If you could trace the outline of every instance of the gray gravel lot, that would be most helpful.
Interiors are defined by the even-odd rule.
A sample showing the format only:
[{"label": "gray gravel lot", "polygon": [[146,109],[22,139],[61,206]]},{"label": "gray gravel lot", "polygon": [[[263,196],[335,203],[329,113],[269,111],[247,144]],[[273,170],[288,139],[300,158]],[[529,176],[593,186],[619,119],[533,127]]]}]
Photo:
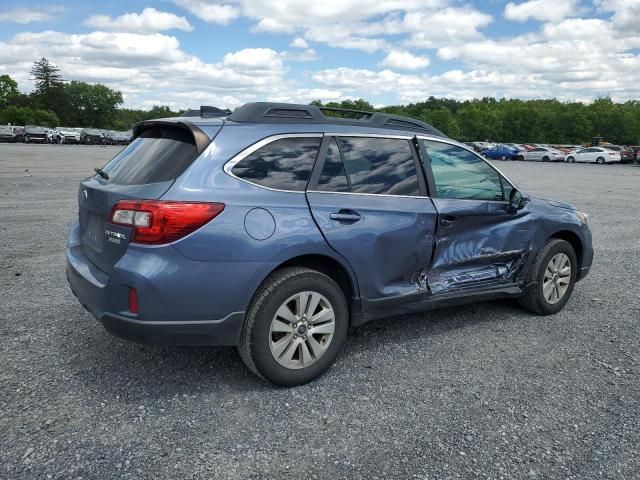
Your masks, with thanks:
[{"label": "gray gravel lot", "polygon": [[0,478],[367,478],[640,478],[640,212],[640,169],[618,165],[608,166],[498,162],[500,168],[531,193],[571,201],[590,214],[596,252],[592,274],[579,284],[565,309],[555,316],[537,318],[507,301],[486,303],[375,322],[354,331],[336,365],[318,381],[293,389],[273,388],[248,373],[234,348],[175,348],[140,346],[112,337],[80,306],[67,287],[64,271],[64,246],[67,230],[77,216],[76,195],[79,181],[115,154],[121,147],[0,145]]}]

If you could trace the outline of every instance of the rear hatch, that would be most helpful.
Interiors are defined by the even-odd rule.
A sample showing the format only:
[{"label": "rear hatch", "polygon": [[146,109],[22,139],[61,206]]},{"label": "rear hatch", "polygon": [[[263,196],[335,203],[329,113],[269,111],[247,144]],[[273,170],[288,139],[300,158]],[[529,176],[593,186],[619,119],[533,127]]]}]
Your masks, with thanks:
[{"label": "rear hatch", "polygon": [[[113,267],[125,252],[131,238],[132,229],[127,227],[110,223],[110,215],[113,207],[119,200],[159,199],[171,186],[177,177],[186,170],[210,142],[211,138],[193,124],[165,121],[149,121],[136,125],[135,140],[125,148],[102,169],[104,176],[97,174],[81,182],[78,198],[79,204],[79,219],[83,251],[89,260],[106,273],[111,273]],[[214,134],[221,128],[221,123]]]}]

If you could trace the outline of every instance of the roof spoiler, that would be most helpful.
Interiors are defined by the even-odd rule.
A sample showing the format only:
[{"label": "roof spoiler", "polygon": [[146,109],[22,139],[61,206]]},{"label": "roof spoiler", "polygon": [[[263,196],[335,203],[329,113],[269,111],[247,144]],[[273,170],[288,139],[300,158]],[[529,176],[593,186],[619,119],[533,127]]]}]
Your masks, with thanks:
[{"label": "roof spoiler", "polygon": [[206,133],[193,123],[185,121],[167,120],[147,120],[136,123],[133,127],[133,139],[137,138],[144,132],[153,128],[166,128],[181,129],[190,133],[192,137],[197,150],[198,154],[202,153],[212,140],[210,138]]}]

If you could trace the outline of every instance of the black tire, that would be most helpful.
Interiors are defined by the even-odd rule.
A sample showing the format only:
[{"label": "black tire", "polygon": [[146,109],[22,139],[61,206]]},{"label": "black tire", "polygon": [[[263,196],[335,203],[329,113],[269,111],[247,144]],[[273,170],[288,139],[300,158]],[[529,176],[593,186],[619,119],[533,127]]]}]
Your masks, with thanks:
[{"label": "black tire", "polygon": [[572,156],[570,156],[567,158],[567,162],[570,163],[575,163],[575,158]]},{"label": "black tire", "polygon": [[500,160],[504,161],[506,160],[506,156],[505,155],[501,155]]},{"label": "black tire", "polygon": [[598,157],[596,161],[596,164],[600,164],[600,165],[605,163],[605,161],[603,157]]},{"label": "black tire", "polygon": [[542,159],[543,162],[549,162],[550,160],[551,159],[547,156],[544,156]]},{"label": "black tire", "polygon": [[[349,309],[343,292],[333,279],[317,271],[300,267],[287,267],[272,273],[257,290],[246,314],[238,348],[241,358],[248,368],[258,376],[277,385],[290,387],[306,383],[318,377],[328,369],[338,355],[346,340],[349,326]],[[315,291],[326,297],[333,307],[335,320],[335,330],[331,342],[322,356],[308,367],[297,369],[289,369],[279,364],[273,356],[270,349],[270,325],[276,311],[289,297],[303,291]]]},{"label": "black tire", "polygon": [[[527,310],[540,315],[548,315],[556,313],[563,308],[571,296],[576,280],[578,267],[576,254],[571,244],[564,240],[552,238],[545,243],[542,249],[538,254],[531,269],[529,276],[528,283],[533,283],[519,300],[520,305]],[[554,256],[561,252],[568,256],[571,264],[571,275],[568,288],[564,295],[557,303],[553,304],[549,303],[544,296],[543,291],[543,284],[544,274],[548,264]]]}]

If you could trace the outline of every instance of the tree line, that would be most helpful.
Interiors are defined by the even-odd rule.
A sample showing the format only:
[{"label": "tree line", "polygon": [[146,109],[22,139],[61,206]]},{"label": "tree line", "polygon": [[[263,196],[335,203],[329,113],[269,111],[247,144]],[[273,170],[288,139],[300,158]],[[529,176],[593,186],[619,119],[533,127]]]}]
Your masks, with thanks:
[{"label": "tree line", "polygon": [[101,84],[93,84],[75,80],[65,81],[58,67],[45,58],[34,62],[30,71],[35,87],[31,93],[26,94],[19,92],[17,82],[8,75],[0,75],[0,124],[26,125],[82,127],[90,127],[120,130],[129,130],[135,122],[152,118],[177,116],[182,112],[175,112],[164,106],[155,106],[149,110],[141,110],[118,108],[123,102],[122,93]]},{"label": "tree line", "polygon": [[[528,142],[562,144],[579,144],[591,142],[592,137],[598,136],[609,142],[620,144],[640,144],[640,101],[632,100],[622,103],[613,102],[610,98],[600,98],[589,104],[577,102],[562,102],[555,99],[541,100],[527,100],[486,98],[462,101],[446,98],[430,97],[423,102],[390,106],[376,109],[366,100],[347,100],[340,102],[329,102],[324,106],[369,111],[379,111],[413,117],[431,124],[451,137],[463,141]],[[65,81],[59,69],[46,58],[35,61],[30,72],[35,83],[33,92],[26,94],[19,92],[17,83],[9,75],[0,75],[0,124],[57,126],[90,127],[126,130],[139,121],[153,118],[177,116],[181,113],[164,106],[155,106],[149,110],[119,108],[123,102],[122,93],[101,84],[92,84],[75,80]],[[317,105],[324,105],[319,101],[313,101]]]},{"label": "tree line", "polygon": [[[640,101],[632,100],[617,104],[609,98],[599,98],[589,104],[577,102],[562,102],[555,99],[539,100],[528,100],[487,98],[459,101],[453,99],[429,97],[426,101],[405,105],[389,106],[377,110],[383,112],[407,116],[422,120],[432,125],[451,137],[463,141],[488,141],[522,143],[579,144],[589,143],[593,137],[599,136],[605,141],[618,144],[640,144]],[[348,100],[340,102],[331,102],[324,104],[329,107],[371,111],[375,110],[371,104],[364,100]],[[313,101],[317,105],[323,105],[320,101]]]}]

